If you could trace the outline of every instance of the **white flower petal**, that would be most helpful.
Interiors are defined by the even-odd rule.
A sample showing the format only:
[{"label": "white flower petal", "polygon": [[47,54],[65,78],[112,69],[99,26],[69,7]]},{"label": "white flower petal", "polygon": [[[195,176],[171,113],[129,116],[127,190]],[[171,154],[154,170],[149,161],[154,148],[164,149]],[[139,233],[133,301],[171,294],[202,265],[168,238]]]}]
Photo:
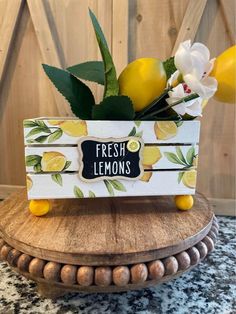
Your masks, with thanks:
[{"label": "white flower petal", "polygon": [[192,106],[186,106],[186,113],[190,115],[195,117],[198,116],[202,116],[202,112],[201,101],[200,103],[199,99],[195,99],[191,105]]},{"label": "white flower petal", "polygon": [[197,42],[193,44],[191,48],[191,52],[197,52],[197,53],[202,55],[202,56],[206,62],[209,61],[210,55],[209,49],[203,44],[198,42]]},{"label": "white flower petal", "polygon": [[177,105],[172,107],[172,109],[180,115],[184,115],[186,113],[186,109],[184,101],[183,103],[181,103]]},{"label": "white flower petal", "polygon": [[189,74],[184,76],[184,80],[192,91],[193,92],[197,93],[200,97],[208,99],[213,96],[217,89],[217,83],[216,79],[208,77],[209,78],[204,78],[204,79],[200,81],[193,75]]},{"label": "white flower petal", "polygon": [[178,50],[177,50],[174,58],[174,62],[176,67],[182,74],[189,73],[192,69],[192,60],[190,52],[190,50],[187,43],[185,42],[180,44]]},{"label": "white flower petal", "polygon": [[178,70],[176,71],[172,74],[167,82],[167,86],[173,86],[177,80],[180,74],[180,73]]},{"label": "white flower petal", "polygon": [[181,99],[178,97],[179,98],[175,97],[170,97],[166,99],[166,102],[170,105],[171,105],[175,102],[179,101]]}]

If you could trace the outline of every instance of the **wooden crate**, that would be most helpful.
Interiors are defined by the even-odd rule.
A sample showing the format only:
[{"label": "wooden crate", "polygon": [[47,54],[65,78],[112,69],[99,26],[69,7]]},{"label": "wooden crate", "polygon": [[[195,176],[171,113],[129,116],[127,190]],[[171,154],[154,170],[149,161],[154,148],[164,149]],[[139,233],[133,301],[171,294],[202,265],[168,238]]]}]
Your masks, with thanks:
[{"label": "wooden crate", "polygon": [[[24,121],[24,134],[28,195],[28,199],[92,197],[127,196],[195,194],[195,181],[197,164],[200,121],[186,121],[180,122],[166,121],[85,121],[73,118],[38,118]],[[144,145],[140,151],[140,160],[142,173],[135,179],[108,176],[101,177],[97,180],[84,180],[80,175],[81,160],[78,144],[89,139],[104,141],[111,139],[115,141],[135,139]]]}]

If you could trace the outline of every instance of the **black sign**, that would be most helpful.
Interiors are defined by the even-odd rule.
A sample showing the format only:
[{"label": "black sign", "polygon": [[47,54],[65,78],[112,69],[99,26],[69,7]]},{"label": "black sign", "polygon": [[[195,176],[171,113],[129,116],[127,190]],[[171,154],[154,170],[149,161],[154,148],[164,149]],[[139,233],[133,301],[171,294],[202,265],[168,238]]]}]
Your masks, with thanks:
[{"label": "black sign", "polygon": [[143,174],[142,159],[141,161],[143,144],[140,138],[131,136],[133,137],[129,137],[118,139],[110,138],[106,139],[102,139],[94,137],[87,137],[81,140],[78,145],[79,151],[79,159],[80,163],[79,168],[79,173],[81,180],[88,182],[112,178],[113,179],[118,178],[135,180],[141,177]]}]

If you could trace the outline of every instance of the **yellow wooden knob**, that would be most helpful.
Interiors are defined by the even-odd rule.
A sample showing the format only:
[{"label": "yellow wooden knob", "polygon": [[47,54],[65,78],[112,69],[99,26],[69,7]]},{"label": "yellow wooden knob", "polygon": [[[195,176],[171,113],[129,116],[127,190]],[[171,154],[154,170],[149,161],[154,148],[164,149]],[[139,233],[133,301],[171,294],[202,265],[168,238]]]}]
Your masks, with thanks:
[{"label": "yellow wooden knob", "polygon": [[42,216],[47,214],[51,208],[51,202],[48,200],[31,200],[29,205],[29,209],[32,214],[36,216]]},{"label": "yellow wooden knob", "polygon": [[193,197],[190,195],[179,195],[175,196],[175,203],[176,207],[180,210],[188,210],[192,208],[194,203]]}]

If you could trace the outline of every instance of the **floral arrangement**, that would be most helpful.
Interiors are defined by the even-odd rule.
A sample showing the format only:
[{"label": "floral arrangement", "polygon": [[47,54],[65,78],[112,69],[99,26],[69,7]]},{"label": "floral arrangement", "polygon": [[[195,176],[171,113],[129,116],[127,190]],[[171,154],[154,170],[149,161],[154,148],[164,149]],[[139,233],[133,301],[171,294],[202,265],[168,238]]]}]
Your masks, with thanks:
[{"label": "floral arrangement", "polygon": [[[91,61],[75,65],[64,70],[44,64],[43,68],[50,79],[58,90],[68,101],[74,114],[81,119],[88,120],[184,120],[193,119],[202,115],[202,110],[212,96],[222,102],[235,103],[236,59],[236,45],[230,48],[214,59],[210,59],[210,53],[207,47],[201,43],[196,43],[192,45],[190,40],[181,43],[174,56],[163,62],[156,58],[140,58],[127,65],[118,78],[116,72],[115,66],[102,30],[94,14],[89,10],[90,16],[103,61]],[[97,105],[91,90],[82,80],[91,81],[104,86],[103,100]]]}]

